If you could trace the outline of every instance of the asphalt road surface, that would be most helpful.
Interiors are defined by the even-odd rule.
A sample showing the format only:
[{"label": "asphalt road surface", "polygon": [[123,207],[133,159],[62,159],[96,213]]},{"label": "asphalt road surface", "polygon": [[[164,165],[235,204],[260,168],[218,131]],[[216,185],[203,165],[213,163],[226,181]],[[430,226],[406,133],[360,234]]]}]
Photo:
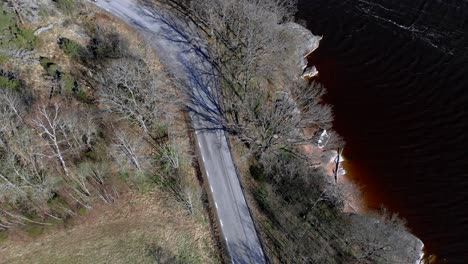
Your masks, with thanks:
[{"label": "asphalt road surface", "polygon": [[[157,51],[166,67],[175,78],[180,86],[184,86],[193,89],[193,94],[202,107],[194,106],[200,112],[210,116],[218,115],[214,96],[210,95],[212,87],[216,88],[216,83],[211,66],[206,61],[200,39],[193,29],[193,25],[179,19],[166,10],[160,8],[156,10],[134,0],[97,0],[93,3],[111,13],[139,31]],[[232,264],[265,263],[264,255],[236,173],[231,154],[224,134],[221,130],[200,129],[208,127],[207,118],[201,118],[197,115],[191,115],[194,128],[200,128],[196,133],[196,138],[212,195],[223,237],[225,239]]]}]

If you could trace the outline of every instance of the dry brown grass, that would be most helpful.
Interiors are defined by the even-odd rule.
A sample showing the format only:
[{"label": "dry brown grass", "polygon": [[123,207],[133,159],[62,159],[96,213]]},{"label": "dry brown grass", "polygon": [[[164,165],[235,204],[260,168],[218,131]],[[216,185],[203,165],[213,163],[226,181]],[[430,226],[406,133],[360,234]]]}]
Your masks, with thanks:
[{"label": "dry brown grass", "polygon": [[93,209],[85,216],[74,220],[74,224],[69,228],[52,229],[36,239],[27,238],[23,236],[12,237],[7,241],[0,245],[0,263],[154,263],[154,259],[150,253],[150,249],[159,246],[167,251],[166,254],[176,258],[182,263],[217,263],[216,251],[213,245],[208,226],[188,217],[182,209],[170,203],[170,199],[164,193],[157,191],[145,194],[129,194],[122,198],[114,205],[108,205]]}]

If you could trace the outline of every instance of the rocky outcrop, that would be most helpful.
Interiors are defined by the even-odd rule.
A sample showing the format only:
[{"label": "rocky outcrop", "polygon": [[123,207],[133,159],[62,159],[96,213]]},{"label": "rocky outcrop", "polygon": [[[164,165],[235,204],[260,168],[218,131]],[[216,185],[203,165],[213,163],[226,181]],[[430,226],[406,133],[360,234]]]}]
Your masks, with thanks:
[{"label": "rocky outcrop", "polygon": [[308,68],[307,66],[303,72],[302,77],[303,78],[307,79],[308,78],[312,78],[318,75],[319,72],[318,71],[315,66],[308,66]]},{"label": "rocky outcrop", "polygon": [[34,35],[37,36],[41,34],[42,32],[52,29],[55,25],[55,23],[51,23],[53,24],[50,24],[46,26],[40,27],[34,31]]},{"label": "rocky outcrop", "polygon": [[311,78],[317,75],[318,73],[317,69],[313,66],[308,67],[308,63],[307,58],[311,53],[317,49],[322,38],[322,36],[318,36],[314,35],[311,31],[304,27],[296,23],[291,22],[284,25],[288,31],[293,33],[296,38],[297,43],[301,43],[297,47],[295,51],[294,57],[297,58],[297,62],[298,72],[301,72],[301,77],[306,78]]}]

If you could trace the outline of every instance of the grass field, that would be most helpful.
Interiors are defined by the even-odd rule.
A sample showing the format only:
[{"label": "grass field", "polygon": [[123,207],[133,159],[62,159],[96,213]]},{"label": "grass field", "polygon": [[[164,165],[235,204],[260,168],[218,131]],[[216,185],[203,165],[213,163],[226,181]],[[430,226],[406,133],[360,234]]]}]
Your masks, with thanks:
[{"label": "grass field", "polygon": [[[168,203],[170,199],[162,192],[151,192],[144,194],[130,194],[120,199],[116,204],[99,207],[74,220],[70,227],[53,227],[35,239],[23,233],[11,233],[9,239],[0,243],[0,263],[146,263],[218,263],[216,251],[213,245],[209,229],[205,223],[201,223],[186,216],[184,211]],[[161,262],[156,262],[157,258]]]}]

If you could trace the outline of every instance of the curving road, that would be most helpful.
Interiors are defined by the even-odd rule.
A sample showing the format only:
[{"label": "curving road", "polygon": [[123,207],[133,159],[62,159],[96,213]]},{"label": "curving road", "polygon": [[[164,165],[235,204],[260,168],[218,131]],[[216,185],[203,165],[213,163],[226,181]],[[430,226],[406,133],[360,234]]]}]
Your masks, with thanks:
[{"label": "curving road", "polygon": [[193,126],[196,130],[196,138],[201,156],[203,165],[216,210],[223,237],[226,243],[231,262],[236,264],[259,263],[265,263],[265,258],[237,176],[230,150],[223,131],[218,129],[208,129],[211,123],[206,121],[220,115],[215,94],[211,87],[217,87],[215,75],[211,65],[207,62],[201,39],[197,34],[193,25],[179,19],[168,11],[160,9],[156,10],[134,0],[98,0],[93,3],[116,16],[140,32],[158,52],[162,61],[174,77],[180,87],[191,90],[193,106],[190,107],[199,114],[191,114]]}]

